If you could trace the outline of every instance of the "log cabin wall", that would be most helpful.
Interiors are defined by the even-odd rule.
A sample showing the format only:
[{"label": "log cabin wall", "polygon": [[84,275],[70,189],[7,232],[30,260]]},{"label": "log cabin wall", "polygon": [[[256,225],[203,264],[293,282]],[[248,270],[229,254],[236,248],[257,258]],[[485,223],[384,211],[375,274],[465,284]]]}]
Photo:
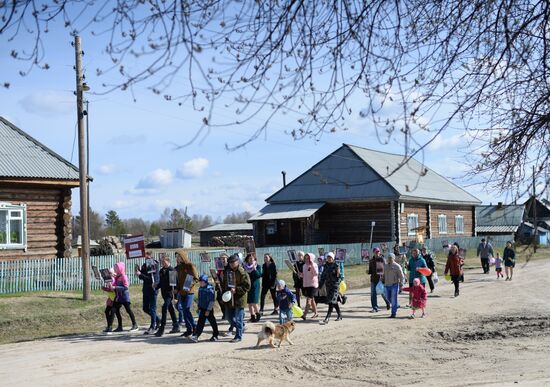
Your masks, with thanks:
[{"label": "log cabin wall", "polygon": [[52,258],[59,257],[69,257],[71,253],[71,189],[67,187],[28,185],[16,186],[12,183],[0,183],[0,201],[15,204],[26,204],[26,227],[27,249],[0,249],[0,259]]},{"label": "log cabin wall", "polygon": [[[459,237],[469,237],[474,236],[475,230],[474,219],[473,215],[475,211],[475,206],[465,206],[449,205],[431,204],[431,222],[432,238],[441,238],[458,236]],[[447,216],[447,234],[442,234],[439,232],[438,221],[438,216],[442,214]],[[455,216],[463,216],[464,228],[463,233],[457,233],[455,227]]]},{"label": "log cabin wall", "polygon": [[375,220],[375,226],[373,232],[373,242],[385,242],[395,239],[392,234],[391,207],[391,202],[375,202],[371,203],[359,202],[351,203],[327,203],[316,214],[314,226],[314,243],[356,243],[369,242],[371,226],[371,222]]}]

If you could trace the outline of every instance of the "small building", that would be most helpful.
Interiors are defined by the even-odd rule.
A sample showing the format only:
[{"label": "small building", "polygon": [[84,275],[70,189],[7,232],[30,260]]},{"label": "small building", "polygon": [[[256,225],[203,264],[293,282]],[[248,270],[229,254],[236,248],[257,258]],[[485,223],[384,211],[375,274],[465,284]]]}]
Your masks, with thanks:
[{"label": "small building", "polygon": [[510,236],[510,240],[514,240],[517,232],[523,221],[525,212],[525,205],[505,205],[501,202],[496,205],[484,205],[476,207],[476,225],[475,229],[478,236],[485,236],[506,235]]},{"label": "small building", "polygon": [[63,257],[70,257],[72,252],[71,223],[71,189],[79,186],[79,170],[75,166],[4,118],[0,116],[0,259],[48,258]]},{"label": "small building", "polygon": [[220,237],[232,235],[247,236],[253,236],[253,225],[248,223],[240,223],[238,224],[219,224],[215,225],[199,230],[200,240],[200,246],[211,246],[210,242],[213,237]]},{"label": "small building", "polygon": [[357,243],[369,241],[373,223],[372,242],[394,241],[400,243],[429,238],[469,237],[475,235],[475,207],[482,202],[461,188],[414,159],[407,159],[402,155],[383,152],[345,144],[265,200],[269,204],[248,220],[254,225],[254,238],[258,246],[334,243]]},{"label": "small building", "polygon": [[180,227],[176,227],[174,228],[165,228],[161,230],[160,241],[162,248],[168,248],[166,249],[175,248],[191,248],[192,242],[192,234],[191,232]]},{"label": "small building", "polygon": [[[521,226],[518,233],[519,238],[522,243],[528,244],[533,242],[534,232],[535,229],[533,224],[528,222],[524,222]],[[545,245],[549,244],[550,238],[550,229],[548,228],[539,226],[537,232],[537,244],[541,245]]]}]

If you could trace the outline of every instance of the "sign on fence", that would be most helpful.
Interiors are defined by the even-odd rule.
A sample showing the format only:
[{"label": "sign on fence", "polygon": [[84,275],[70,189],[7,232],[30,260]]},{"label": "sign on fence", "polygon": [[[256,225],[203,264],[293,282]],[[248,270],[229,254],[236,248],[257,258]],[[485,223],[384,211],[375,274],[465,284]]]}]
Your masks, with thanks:
[{"label": "sign on fence", "polygon": [[126,255],[127,259],[136,259],[145,257],[145,252],[144,237],[143,235],[139,235],[128,238],[124,240]]}]

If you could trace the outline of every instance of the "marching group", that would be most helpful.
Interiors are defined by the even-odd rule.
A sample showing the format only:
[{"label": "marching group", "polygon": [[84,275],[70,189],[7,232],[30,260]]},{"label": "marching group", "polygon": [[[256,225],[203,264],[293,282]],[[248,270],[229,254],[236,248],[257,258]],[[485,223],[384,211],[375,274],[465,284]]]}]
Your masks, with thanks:
[{"label": "marching group", "polygon": [[[170,258],[164,254],[160,259],[160,271],[157,263],[148,252],[142,267],[136,266],[135,273],[143,283],[143,311],[150,316],[150,326],[144,333],[164,336],[168,313],[171,318],[172,328],[168,333],[181,333],[181,327],[186,327],[182,335],[197,343],[203,331],[207,319],[212,327],[211,341],[217,341],[220,336],[234,336],[230,342],[241,342],[245,326],[245,307],[249,307],[250,323],[259,322],[263,316],[267,293],[271,295],[274,307],[271,315],[278,315],[280,324],[297,317],[306,320],[311,311],[311,319],[318,318],[318,303],[328,303],[327,314],[320,324],[328,324],[334,310],[337,314],[336,321],[342,320],[340,305],[346,303],[343,262],[336,262],[332,252],[318,258],[312,253],[298,252],[293,268],[294,293],[278,276],[275,261],[270,254],[264,254],[264,263],[260,265],[256,260],[255,254],[250,253],[243,259],[241,254],[221,255],[223,267],[212,274],[213,283],[209,283],[209,276],[205,274],[200,275],[184,250],[176,250],[176,266],[172,267]],[[398,293],[409,292],[410,318],[414,318],[417,310],[422,312],[421,317],[426,317],[427,285],[432,293],[438,280],[435,257],[424,247],[411,249],[409,257],[399,252],[399,246],[395,246],[394,251],[383,257],[379,248],[373,248],[373,256],[369,259],[367,272],[370,276],[372,314],[378,312],[378,296],[380,295],[391,312],[389,318],[395,318],[399,308]],[[128,278],[124,262],[117,262],[111,270],[112,280],[105,283],[103,289],[108,295],[105,312],[107,324],[106,333],[123,331],[120,309],[124,307],[132,322],[131,332],[139,330],[131,307]],[[508,242],[501,258],[497,253],[495,257],[491,244],[482,239],[477,251],[485,274],[489,272],[489,267],[493,263],[498,278],[502,278],[502,263],[506,270],[506,280],[512,280],[515,257],[512,243]],[[445,277],[454,283],[454,296],[459,297],[459,284],[464,281],[464,258],[460,254],[459,247],[456,243],[450,246],[444,271]],[[222,313],[222,320],[228,320],[229,330],[220,335],[213,305],[217,302]],[[197,298],[198,320],[194,319],[192,311],[196,292]],[[159,291],[162,299],[161,317],[157,313],[157,298]],[[115,316],[117,320],[117,329],[112,329]],[[305,304],[303,312],[301,297],[305,296]]]}]

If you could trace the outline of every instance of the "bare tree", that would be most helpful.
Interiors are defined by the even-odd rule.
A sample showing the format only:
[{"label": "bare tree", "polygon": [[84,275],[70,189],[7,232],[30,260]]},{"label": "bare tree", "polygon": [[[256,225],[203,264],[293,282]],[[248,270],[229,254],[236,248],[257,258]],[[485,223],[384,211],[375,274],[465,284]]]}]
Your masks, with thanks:
[{"label": "bare tree", "polygon": [[[297,118],[289,133],[296,138],[309,137],[319,141],[323,134],[346,129],[346,118],[358,113],[375,127],[380,142],[400,141],[404,148],[403,166],[413,156],[419,156],[426,146],[445,131],[457,128],[465,133],[469,141],[466,158],[471,162],[471,177],[483,175],[485,180],[503,190],[516,190],[518,195],[529,186],[531,166],[535,166],[536,176],[544,175],[549,156],[550,118],[549,60],[550,42],[550,3],[545,0],[485,0],[307,1],[285,0],[248,1],[226,0],[178,1],[134,0],[102,1],[57,0],[52,4],[30,1],[0,1],[0,35],[6,39],[26,33],[34,38],[30,48],[12,50],[12,58],[26,60],[32,66],[49,67],[44,57],[43,35],[52,24],[61,22],[74,33],[91,30],[94,35],[106,39],[105,50],[113,65],[95,70],[99,75],[116,71],[122,78],[118,84],[104,86],[106,92],[116,89],[131,90],[138,83],[146,82],[151,91],[174,103],[189,104],[205,114],[193,140],[208,134],[211,127],[249,123],[257,117],[263,122],[244,143],[228,145],[230,149],[245,145],[267,131],[275,117],[285,113]],[[177,77],[185,77],[189,83],[188,89],[176,91],[172,81]],[[223,121],[216,110],[233,109],[235,118]]]}]

